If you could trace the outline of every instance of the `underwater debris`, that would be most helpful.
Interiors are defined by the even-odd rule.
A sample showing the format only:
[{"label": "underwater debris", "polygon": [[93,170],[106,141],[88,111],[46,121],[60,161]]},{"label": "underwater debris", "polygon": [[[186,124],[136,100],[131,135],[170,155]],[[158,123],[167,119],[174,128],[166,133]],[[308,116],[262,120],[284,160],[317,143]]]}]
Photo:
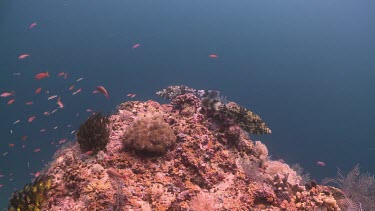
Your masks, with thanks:
[{"label": "underwater debris", "polygon": [[77,134],[77,142],[79,143],[80,149],[84,152],[91,151],[95,154],[99,151],[105,149],[109,139],[109,130],[108,125],[109,123],[108,116],[103,116],[103,114],[99,112],[90,116],[86,122],[81,125]]},{"label": "underwater debris", "polygon": [[164,154],[168,148],[172,146],[175,143],[176,139],[174,132],[168,124],[166,123],[161,115],[150,115],[152,116],[141,117],[135,121],[125,133],[123,137],[123,140],[125,147],[136,150],[135,151],[151,155],[158,154],[156,155]]},{"label": "underwater debris", "polygon": [[8,208],[8,211],[36,211],[41,210],[41,207],[44,201],[46,201],[46,195],[51,186],[51,180],[49,177],[45,176],[40,176],[36,178],[34,182],[29,184],[25,186],[22,190],[14,192],[10,200]]}]

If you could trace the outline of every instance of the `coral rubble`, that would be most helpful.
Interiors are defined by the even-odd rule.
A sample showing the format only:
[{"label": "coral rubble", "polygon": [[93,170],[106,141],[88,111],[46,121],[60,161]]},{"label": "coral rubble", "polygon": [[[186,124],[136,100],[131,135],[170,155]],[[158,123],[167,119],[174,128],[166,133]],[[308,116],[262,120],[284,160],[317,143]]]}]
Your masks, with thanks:
[{"label": "coral rubble", "polygon": [[[205,210],[339,210],[331,187],[319,185],[312,181],[304,185],[301,176],[287,164],[269,159],[267,147],[259,141],[253,142],[247,134],[267,134],[272,132],[259,117],[247,109],[232,102],[225,102],[218,91],[197,90],[184,86],[173,86],[156,93],[160,96],[172,101],[168,104],[161,104],[150,100],[145,102],[135,101],[125,102],[118,106],[118,112],[108,117],[92,116],[80,129],[76,144],[63,150],[45,171],[43,178],[48,178],[48,190],[43,188],[43,200],[38,200],[38,209],[43,210]],[[15,193],[10,202],[10,210],[17,210],[17,203],[22,204],[26,199],[17,200],[31,192],[20,191]],[[89,155],[86,151],[96,151]],[[38,179],[34,184],[40,184]],[[35,210],[27,208],[22,210]]]}]

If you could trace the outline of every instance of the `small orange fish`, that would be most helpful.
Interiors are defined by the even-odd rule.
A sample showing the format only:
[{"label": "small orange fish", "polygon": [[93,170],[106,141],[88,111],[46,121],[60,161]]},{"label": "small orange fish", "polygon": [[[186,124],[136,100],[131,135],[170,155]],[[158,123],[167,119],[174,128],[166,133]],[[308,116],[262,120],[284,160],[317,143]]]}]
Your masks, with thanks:
[{"label": "small orange fish", "polygon": [[97,89],[96,90],[101,93],[108,99],[109,98],[108,91],[104,88],[106,87],[101,86],[97,86]]},{"label": "small orange fish", "polygon": [[15,101],[15,99],[12,99],[8,101],[7,104],[9,105],[14,103]]},{"label": "small orange fish", "polygon": [[218,58],[218,55],[216,54],[210,54],[209,57],[212,58]]},{"label": "small orange fish", "polygon": [[38,88],[35,90],[35,94],[39,94],[42,90],[42,88]]},{"label": "small orange fish", "polygon": [[88,155],[89,156],[93,154],[93,151],[88,151],[84,153],[86,154],[84,155]]},{"label": "small orange fish", "polygon": [[50,72],[40,72],[42,73],[38,73],[35,77],[35,79],[40,80],[42,79],[50,76],[49,73]]},{"label": "small orange fish", "polygon": [[14,95],[14,94],[13,90],[12,92],[5,92],[0,95],[0,97],[8,97]]},{"label": "small orange fish", "polygon": [[33,152],[38,152],[42,149],[39,148],[37,148],[33,150],[35,151]]},{"label": "small orange fish", "polygon": [[127,94],[128,97],[133,98],[137,95],[135,94],[129,94],[131,93]]},{"label": "small orange fish", "polygon": [[32,122],[36,117],[37,116],[32,116],[28,118],[28,122]]},{"label": "small orange fish", "polygon": [[14,147],[15,145],[16,144],[11,144],[13,143],[9,144],[9,147]]},{"label": "small orange fish", "polygon": [[20,55],[19,55],[18,59],[21,59],[19,60],[24,59],[30,56],[29,54],[22,54]]},{"label": "small orange fish", "polygon": [[141,46],[142,45],[138,43],[134,45],[133,44],[132,48],[135,49]]},{"label": "small orange fish", "polygon": [[64,76],[66,73],[64,72],[60,72],[58,75],[58,77]]},{"label": "small orange fish", "polygon": [[29,102],[24,103],[27,105],[31,105],[35,104],[31,101]]},{"label": "small orange fish", "polygon": [[29,136],[22,136],[21,140],[26,141],[28,137]]},{"label": "small orange fish", "polygon": [[325,163],[321,161],[318,161],[315,163],[319,166],[325,167],[327,165]]},{"label": "small orange fish", "polygon": [[107,174],[112,177],[117,178],[121,178],[125,180],[126,180],[126,176],[122,175],[114,169],[113,168],[109,168],[108,170],[107,168]]},{"label": "small orange fish", "polygon": [[35,27],[36,25],[37,27],[37,22],[35,22],[29,25],[29,29],[31,29]]},{"label": "small orange fish", "polygon": [[74,95],[82,91],[82,88],[79,88],[79,89],[72,93],[72,95]]},{"label": "small orange fish", "polygon": [[76,85],[71,85],[69,88],[69,90],[73,90],[75,86]]},{"label": "small orange fish", "polygon": [[62,108],[64,107],[64,106],[62,102],[61,101],[60,97],[59,96],[57,103],[61,109]]}]

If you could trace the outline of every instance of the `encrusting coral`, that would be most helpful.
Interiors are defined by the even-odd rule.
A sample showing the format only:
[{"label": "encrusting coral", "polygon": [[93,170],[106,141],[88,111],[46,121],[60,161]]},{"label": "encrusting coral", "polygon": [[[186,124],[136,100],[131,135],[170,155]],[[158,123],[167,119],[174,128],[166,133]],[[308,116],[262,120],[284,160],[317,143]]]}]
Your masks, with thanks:
[{"label": "encrusting coral", "polygon": [[[42,210],[179,210],[185,211],[194,210],[255,210],[340,210],[335,200],[332,188],[314,183],[302,184],[300,176],[285,163],[269,160],[267,147],[260,142],[252,142],[247,133],[264,134],[271,132],[261,119],[250,111],[231,102],[226,103],[217,91],[196,90],[185,86],[173,86],[158,92],[158,95],[171,100],[169,104],[161,104],[150,100],[145,102],[135,101],[125,102],[118,106],[118,112],[106,119],[98,115],[90,118],[81,128],[76,144],[65,148],[55,156],[55,160],[51,164],[43,173],[43,177],[50,178],[50,185],[40,208]],[[97,138],[87,138],[91,135],[83,131],[99,132],[94,137],[108,138],[108,143]],[[87,150],[98,152],[91,155],[86,154]],[[10,206],[16,207],[12,198]],[[154,153],[159,156],[143,156]],[[107,136],[104,128],[108,128]]]}]

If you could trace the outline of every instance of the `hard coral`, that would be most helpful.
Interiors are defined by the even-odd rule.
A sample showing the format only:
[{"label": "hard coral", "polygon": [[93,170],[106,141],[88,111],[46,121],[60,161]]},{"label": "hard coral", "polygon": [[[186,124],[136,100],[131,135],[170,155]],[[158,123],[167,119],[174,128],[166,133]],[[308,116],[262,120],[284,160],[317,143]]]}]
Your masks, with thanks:
[{"label": "hard coral", "polygon": [[107,116],[102,115],[102,113],[98,112],[100,113],[96,113],[89,117],[89,118],[86,122],[81,125],[77,134],[77,142],[79,143],[80,149],[84,152],[91,151],[94,153],[96,153],[101,150],[105,149],[109,139],[109,130],[108,125],[109,121]]},{"label": "hard coral", "polygon": [[143,153],[151,155],[161,154],[165,153],[167,149],[175,143],[176,139],[174,132],[168,124],[166,123],[161,115],[152,115],[138,118],[130,127],[125,133],[123,137],[123,140],[125,147],[133,149],[137,152]]}]

